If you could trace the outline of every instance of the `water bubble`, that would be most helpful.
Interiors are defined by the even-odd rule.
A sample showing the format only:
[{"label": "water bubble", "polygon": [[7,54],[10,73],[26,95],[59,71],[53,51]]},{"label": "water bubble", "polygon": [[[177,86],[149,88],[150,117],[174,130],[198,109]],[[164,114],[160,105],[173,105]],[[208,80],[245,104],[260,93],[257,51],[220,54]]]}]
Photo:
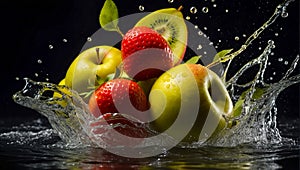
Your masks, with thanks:
[{"label": "water bubble", "polygon": [[273,72],[273,75],[276,75],[276,72]]},{"label": "water bubble", "polygon": [[283,61],[283,58],[278,58],[278,61],[281,62]]},{"label": "water bubble", "polygon": [[49,78],[44,79],[47,81],[49,81]]},{"label": "water bubble", "polygon": [[272,53],[269,55],[274,56],[274,52],[270,52]]},{"label": "water bubble", "polygon": [[67,42],[67,39],[64,39],[61,41],[66,42]]},{"label": "water bubble", "polygon": [[225,9],[225,12],[228,13],[230,11],[227,9]]},{"label": "water bubble", "polygon": [[262,50],[262,47],[259,47],[258,50]]},{"label": "water bubble", "polygon": [[144,6],[140,5],[139,4],[139,9],[140,11],[144,11]]},{"label": "water bubble", "polygon": [[49,49],[53,49],[54,48],[53,45],[49,45]]},{"label": "water bubble", "polygon": [[201,35],[199,36],[203,35],[203,32],[202,31],[198,31],[198,35]]},{"label": "water bubble", "polygon": [[195,25],[194,28],[197,29],[198,29],[198,25]]},{"label": "water bubble", "polygon": [[246,34],[241,35],[244,37],[246,37]]},{"label": "water bubble", "polygon": [[36,76],[34,77],[38,77],[39,76],[38,73],[33,74]]},{"label": "water bubble", "polygon": [[190,20],[190,16],[186,16],[186,20]]},{"label": "water bubble", "polygon": [[216,30],[219,32],[222,30],[220,28]]},{"label": "water bubble", "polygon": [[220,39],[217,41],[220,43],[223,41]]},{"label": "water bubble", "polygon": [[93,40],[91,39],[93,38],[89,37],[88,36],[87,41],[91,42]]},{"label": "water bubble", "polygon": [[205,30],[207,30],[207,27],[202,28]]},{"label": "water bubble", "polygon": [[207,54],[207,52],[205,51],[202,53]]},{"label": "water bubble", "polygon": [[202,10],[203,13],[208,13],[209,10],[208,7],[203,7]]},{"label": "water bubble", "polygon": [[39,58],[37,61],[38,64],[41,64],[42,62],[41,58],[40,60]]},{"label": "water bubble", "polygon": [[215,0],[211,0],[211,2],[215,2]]},{"label": "water bubble", "polygon": [[175,1],[173,0],[168,0],[169,3],[173,3]]},{"label": "water bubble", "polygon": [[218,47],[216,44],[215,48],[217,49]]},{"label": "water bubble", "polygon": [[15,80],[20,80],[20,78],[19,77],[15,77]]},{"label": "water bubble", "polygon": [[286,61],[284,63],[285,65],[289,65],[287,64],[290,62]]},{"label": "water bubble", "polygon": [[193,6],[193,7],[190,8],[190,13],[195,14],[197,13],[197,8]]},{"label": "water bubble", "polygon": [[213,7],[217,7],[217,4],[213,4]]},{"label": "water bubble", "polygon": [[273,80],[273,77],[269,77],[270,80]]},{"label": "water bubble", "polygon": [[234,39],[237,41],[239,40],[239,37],[237,36],[236,35]]}]

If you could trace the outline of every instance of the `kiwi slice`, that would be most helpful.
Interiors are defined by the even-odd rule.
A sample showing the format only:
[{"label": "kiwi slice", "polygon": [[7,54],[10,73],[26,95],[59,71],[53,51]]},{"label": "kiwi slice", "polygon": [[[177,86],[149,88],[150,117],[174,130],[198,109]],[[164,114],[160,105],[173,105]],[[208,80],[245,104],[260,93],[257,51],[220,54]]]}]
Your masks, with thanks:
[{"label": "kiwi slice", "polygon": [[153,12],[147,15],[137,22],[135,26],[147,26],[155,30],[165,38],[169,44],[174,54],[174,65],[180,64],[183,59],[186,50],[188,33],[187,31],[187,27],[185,22],[181,11],[180,10],[181,8],[178,9],[174,8],[165,8]]}]

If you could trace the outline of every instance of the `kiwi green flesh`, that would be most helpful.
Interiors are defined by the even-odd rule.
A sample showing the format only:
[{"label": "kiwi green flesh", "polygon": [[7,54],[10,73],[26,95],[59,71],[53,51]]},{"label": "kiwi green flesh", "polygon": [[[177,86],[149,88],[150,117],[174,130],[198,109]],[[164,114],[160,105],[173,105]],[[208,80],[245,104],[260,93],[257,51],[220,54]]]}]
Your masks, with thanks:
[{"label": "kiwi green flesh", "polygon": [[151,28],[155,30],[164,37],[167,41],[174,54],[174,65],[180,64],[184,56],[186,50],[187,38],[187,27],[182,14],[181,12],[174,8],[167,8],[159,10],[158,10],[151,13],[142,18],[141,20],[137,22],[135,26],[146,26]]}]

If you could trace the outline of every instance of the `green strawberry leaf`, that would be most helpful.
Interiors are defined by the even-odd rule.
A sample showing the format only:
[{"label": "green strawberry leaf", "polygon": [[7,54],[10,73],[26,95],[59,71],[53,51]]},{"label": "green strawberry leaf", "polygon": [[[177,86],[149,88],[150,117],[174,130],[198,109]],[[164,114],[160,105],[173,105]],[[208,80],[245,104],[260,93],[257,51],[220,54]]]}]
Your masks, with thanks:
[{"label": "green strawberry leaf", "polygon": [[186,63],[191,64],[196,64],[202,56],[195,56],[191,58],[187,61],[186,62]]},{"label": "green strawberry leaf", "polygon": [[222,58],[224,57],[234,49],[226,49],[224,50],[223,50],[217,53],[214,58],[213,61],[214,62],[218,61],[219,60],[222,62],[224,62],[228,60],[223,61]]},{"label": "green strawberry leaf", "polygon": [[100,13],[99,20],[101,26],[104,30],[111,31],[117,31],[119,30],[118,25],[118,18],[119,18],[117,6],[115,4],[112,0],[106,0],[102,8]]}]

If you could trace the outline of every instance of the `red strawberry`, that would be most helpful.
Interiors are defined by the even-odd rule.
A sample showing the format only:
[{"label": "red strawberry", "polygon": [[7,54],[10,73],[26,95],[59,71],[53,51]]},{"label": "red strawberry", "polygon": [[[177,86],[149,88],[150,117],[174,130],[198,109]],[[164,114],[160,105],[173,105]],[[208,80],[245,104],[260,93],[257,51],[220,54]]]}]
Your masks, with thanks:
[{"label": "red strawberry", "polygon": [[96,120],[96,121],[90,124],[91,130],[90,130],[93,135],[92,139],[97,143],[98,142],[104,141],[106,145],[113,146],[135,146],[144,140],[142,139],[145,138],[149,137],[154,134],[147,126],[147,125],[141,122],[132,120],[126,117],[126,115],[118,113],[106,113],[102,115]]},{"label": "red strawberry", "polygon": [[126,113],[136,118],[145,120],[143,116],[148,115],[144,112],[149,109],[149,104],[146,96],[142,88],[135,82],[131,80],[122,78],[116,78],[118,79],[113,79],[106,82],[99,86],[90,98],[89,103],[89,108],[92,114],[97,117],[106,113]]},{"label": "red strawberry", "polygon": [[169,69],[173,66],[173,55],[171,49],[168,44],[166,40],[158,33],[154,30],[148,27],[143,26],[139,26],[131,29],[125,34],[121,43],[121,48],[123,64],[124,71],[131,77],[137,80],[145,80],[156,77],[160,76],[163,72]]}]

